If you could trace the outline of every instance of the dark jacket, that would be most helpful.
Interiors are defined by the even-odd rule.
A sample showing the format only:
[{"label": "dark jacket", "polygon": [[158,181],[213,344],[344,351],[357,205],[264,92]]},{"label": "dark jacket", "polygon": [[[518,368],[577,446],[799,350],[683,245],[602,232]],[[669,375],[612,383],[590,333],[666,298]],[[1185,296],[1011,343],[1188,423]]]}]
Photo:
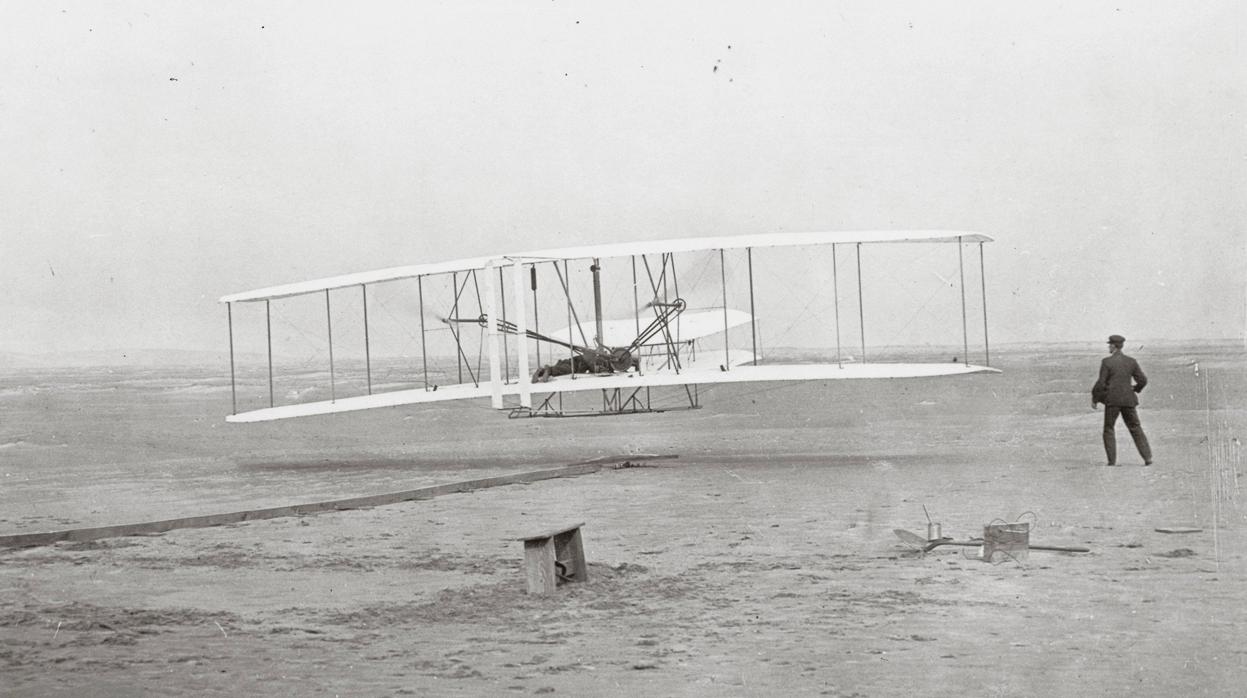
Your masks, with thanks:
[{"label": "dark jacket", "polygon": [[1108,406],[1125,407],[1136,407],[1139,402],[1136,394],[1144,389],[1148,381],[1136,360],[1120,351],[1102,360],[1099,377],[1092,391],[1093,399]]}]

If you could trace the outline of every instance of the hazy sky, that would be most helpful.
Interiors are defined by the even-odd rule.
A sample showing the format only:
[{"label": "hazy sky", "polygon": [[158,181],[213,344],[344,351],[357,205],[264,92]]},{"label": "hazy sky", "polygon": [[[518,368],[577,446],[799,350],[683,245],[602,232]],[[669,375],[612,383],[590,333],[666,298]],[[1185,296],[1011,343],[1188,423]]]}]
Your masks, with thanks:
[{"label": "hazy sky", "polygon": [[777,3],[575,3],[559,2],[339,3],[11,3],[0,27],[0,351],[38,353],[79,349],[226,348],[224,294],[284,282],[403,264],[573,244],[776,231],[909,228],[976,229],[998,237],[987,249],[992,341],[1085,340],[1098,350],[1108,332],[1157,339],[1244,337],[1247,297],[1247,12],[1240,3]]}]

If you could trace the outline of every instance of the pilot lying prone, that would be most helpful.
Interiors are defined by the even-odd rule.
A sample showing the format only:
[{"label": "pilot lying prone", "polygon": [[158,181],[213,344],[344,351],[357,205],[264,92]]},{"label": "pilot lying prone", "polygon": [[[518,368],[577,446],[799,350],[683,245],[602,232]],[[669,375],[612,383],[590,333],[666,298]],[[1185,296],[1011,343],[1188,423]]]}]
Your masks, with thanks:
[{"label": "pilot lying prone", "polygon": [[538,369],[532,376],[532,382],[548,382],[552,377],[578,373],[609,374],[619,372],[631,372],[639,370],[639,359],[633,356],[629,350],[625,348],[595,350],[583,349],[582,353]]}]

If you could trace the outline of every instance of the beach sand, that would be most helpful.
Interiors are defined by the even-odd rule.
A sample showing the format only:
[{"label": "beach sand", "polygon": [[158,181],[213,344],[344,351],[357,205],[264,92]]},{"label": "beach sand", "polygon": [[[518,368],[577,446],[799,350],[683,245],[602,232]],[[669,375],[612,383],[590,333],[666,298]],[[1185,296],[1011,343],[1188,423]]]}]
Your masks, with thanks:
[{"label": "beach sand", "polygon": [[[730,696],[777,695],[1240,695],[1247,664],[1247,548],[1238,484],[1247,387],[1241,346],[1153,347],[1136,354],[1151,379],[1140,412],[1158,461],[1145,469],[1119,425],[1119,468],[1105,468],[1099,435],[1102,416],[1088,402],[1100,355],[1064,349],[996,351],[992,360],[1005,374],[946,379],[733,386],[704,391],[700,410],[610,418],[510,420],[477,404],[388,410],[257,425],[225,425],[230,388],[208,369],[32,370],[6,373],[0,392],[0,535],[115,524],[364,495],[553,467],[618,453],[676,456],[576,477],[499,487],[368,509],[0,551],[0,693],[7,695],[581,695]],[[580,521],[591,580],[542,596],[526,594],[521,536]],[[950,536],[966,540],[993,522],[1028,521],[1032,544],[1090,547],[1086,554],[1033,551],[1024,559],[976,560],[974,547],[939,547],[923,555],[901,542],[893,528],[925,535],[929,515]],[[1175,525],[1201,529],[1191,533],[1158,533]]]}]

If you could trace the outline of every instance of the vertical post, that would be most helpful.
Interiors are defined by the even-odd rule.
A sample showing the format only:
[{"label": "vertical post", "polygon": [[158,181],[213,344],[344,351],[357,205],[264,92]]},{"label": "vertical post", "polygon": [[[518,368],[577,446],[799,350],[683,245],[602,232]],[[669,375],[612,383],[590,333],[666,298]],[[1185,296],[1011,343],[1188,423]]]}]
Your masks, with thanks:
[{"label": "vertical post", "polygon": [[[478,309],[480,313],[484,313],[486,309],[481,306],[481,292],[479,278],[480,274],[478,269],[467,272],[472,281],[477,302]],[[483,334],[478,340],[477,359],[477,366],[475,374],[478,376],[483,374],[482,358],[484,353],[483,349],[486,342],[486,338]],[[468,367],[470,378],[472,375],[470,361],[466,353],[464,356],[464,362]],[[465,289],[467,282],[465,277]],[[489,270],[484,270],[486,274]],[[491,320],[495,319],[491,315]],[[475,378],[472,379],[476,382]]]},{"label": "vertical post", "polygon": [[523,263],[518,259],[514,261],[513,276],[514,294],[516,301],[517,366],[519,387],[520,405],[524,408],[531,408],[531,374],[528,359],[528,349],[526,319],[523,297]]},{"label": "vertical post", "polygon": [[493,273],[494,262],[490,261],[484,270],[485,284],[487,325],[486,330],[488,345],[491,391],[491,406],[495,409],[503,408],[502,381],[499,352],[497,308],[498,304],[496,284]]},{"label": "vertical post", "polygon": [[857,276],[859,296],[859,325],[861,337],[862,355],[862,362],[866,364],[866,348],[864,324],[864,301],[862,287],[861,264],[861,256],[860,254],[861,246],[860,242],[856,244],[857,270]]},{"label": "vertical post", "polygon": [[366,284],[361,284],[361,288],[363,307],[364,340],[365,346],[366,373],[367,387],[367,394],[372,395],[370,345],[368,310]]},{"label": "vertical post", "polygon": [[[500,293],[501,308],[500,315],[501,321],[506,324],[506,301],[505,284],[503,276],[503,270],[500,265],[498,268],[498,286]],[[505,375],[506,383],[510,384],[509,367],[509,342],[507,334],[503,332],[502,337],[502,352],[503,370]]]},{"label": "vertical post", "polygon": [[[639,320],[638,280],[635,255],[630,255],[634,301],[634,312],[635,336],[639,339],[641,332]],[[641,358],[642,347],[636,347],[637,354],[636,358],[638,375],[642,373],[642,363]]]},{"label": "vertical post", "polygon": [[729,322],[728,316],[725,263],[725,251],[721,247],[720,254],[721,280],[723,299],[724,333],[724,341],[725,353],[723,367],[724,370],[730,370]]},{"label": "vertical post", "polygon": [[[537,294],[537,266],[535,263],[530,266],[530,282],[533,298],[534,324],[534,331],[539,333],[538,301]],[[535,343],[536,353],[536,364],[541,367],[541,341]]]},{"label": "vertical post", "polygon": [[[452,317],[458,318],[459,287],[457,283],[457,272],[452,272],[452,290],[453,294]],[[458,376],[458,383],[463,384],[462,367],[463,369],[462,360],[462,350],[459,346],[459,340],[457,335],[455,336],[456,348],[456,357]]]},{"label": "vertical post", "polygon": [[275,406],[273,378],[272,338],[271,325],[271,300],[265,300],[266,316],[266,328],[267,346],[268,368],[270,403],[270,407]]},{"label": "vertical post", "polygon": [[838,298],[838,264],[836,252],[836,244],[832,243],[833,270],[833,291],[835,334],[838,366],[843,369],[840,329],[840,322]]},{"label": "vertical post", "polygon": [[592,275],[594,298],[595,322],[595,348],[605,347],[605,336],[604,338],[600,272],[600,260],[593,257],[590,268]]},{"label": "vertical post", "polygon": [[979,242],[980,269],[983,312],[984,332],[985,358],[985,365],[990,367],[990,351],[988,339],[988,328],[985,277],[985,268],[983,243]]},{"label": "vertical post", "polygon": [[231,393],[232,407],[231,414],[237,414],[236,383],[235,359],[233,329],[232,322],[232,303],[227,302],[227,315],[229,330],[229,344],[231,379]]},{"label": "vertical post", "polygon": [[[674,259],[674,253],[666,253],[664,260],[664,281],[666,277],[665,271],[667,262],[670,262],[672,285],[676,297],[680,299],[680,292]],[[677,341],[679,340],[681,327],[682,327],[680,315],[676,315]],[[664,290],[666,288],[664,283]]]},{"label": "vertical post", "polygon": [[422,284],[422,276],[417,276],[418,294],[418,299],[420,310],[421,344],[423,381],[426,392],[429,388],[428,375],[426,338],[426,333]]},{"label": "vertical post", "polygon": [[630,258],[632,277],[632,282],[634,301],[634,313],[635,335],[639,337],[640,333],[639,316],[638,280],[636,266],[635,255],[631,255]]},{"label": "vertical post", "polygon": [[325,294],[328,340],[329,364],[330,369],[331,391],[331,401],[336,401],[336,395],[334,361],[332,337],[332,324],[330,308],[330,300],[329,289],[325,289]]},{"label": "vertical post", "polygon": [[[661,268],[660,279],[663,285],[663,293],[665,301],[670,302],[670,292],[668,282],[668,262],[671,253],[663,253],[661,256]],[[678,297],[678,288],[676,293]]]},{"label": "vertical post", "polygon": [[963,350],[962,361],[963,365],[968,364],[968,327],[966,306],[965,283],[962,236],[958,236],[957,240],[958,250],[959,272],[959,283],[961,299],[962,320],[963,328]]},{"label": "vertical post", "polygon": [[753,272],[752,257],[752,247],[747,247],[749,290],[750,319],[753,360],[754,365],[759,364],[757,333],[755,311],[755,298]]},{"label": "vertical post", "polygon": [[[576,380],[575,361],[575,353],[571,346],[574,342],[574,337],[572,329],[572,310],[570,294],[571,292],[571,279],[568,268],[568,262],[565,258],[563,261],[563,267],[565,282],[565,294],[567,301],[568,323],[569,355],[570,375],[572,380]],[[557,262],[554,263],[557,270]],[[560,394],[560,404],[561,402],[561,392]]]}]

